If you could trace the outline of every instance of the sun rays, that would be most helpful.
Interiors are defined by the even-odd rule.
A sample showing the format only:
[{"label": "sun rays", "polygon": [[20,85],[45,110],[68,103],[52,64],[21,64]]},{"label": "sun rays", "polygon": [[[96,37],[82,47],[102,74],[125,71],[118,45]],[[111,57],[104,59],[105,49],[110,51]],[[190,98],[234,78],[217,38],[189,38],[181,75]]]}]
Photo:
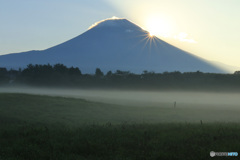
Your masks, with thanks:
[{"label": "sun rays", "polygon": [[146,31],[145,32],[145,33],[141,35],[140,36],[141,39],[140,39],[139,43],[143,43],[141,50],[149,49],[148,50],[150,55],[151,53],[153,48],[159,47],[157,44],[157,43],[159,40],[156,36],[151,34],[150,32]]}]

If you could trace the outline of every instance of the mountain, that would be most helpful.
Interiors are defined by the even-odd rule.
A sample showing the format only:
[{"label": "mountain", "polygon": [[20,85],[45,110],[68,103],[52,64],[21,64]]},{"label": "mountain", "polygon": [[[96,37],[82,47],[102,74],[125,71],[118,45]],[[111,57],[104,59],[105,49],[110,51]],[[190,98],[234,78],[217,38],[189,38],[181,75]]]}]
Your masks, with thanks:
[{"label": "mountain", "polygon": [[134,73],[142,73],[144,70],[157,72],[172,71],[191,72],[200,71],[205,72],[222,73],[223,71],[201,58],[182,50],[167,43],[154,36],[150,37],[148,32],[126,19],[107,19],[97,23],[82,34],[68,41],[45,50],[37,51],[31,51],[4,55],[0,56],[0,67],[15,68],[23,68],[30,64],[52,64],[61,63],[69,66],[79,67],[83,73],[93,73],[96,68],[100,68],[103,72],[120,70],[133,72]]}]

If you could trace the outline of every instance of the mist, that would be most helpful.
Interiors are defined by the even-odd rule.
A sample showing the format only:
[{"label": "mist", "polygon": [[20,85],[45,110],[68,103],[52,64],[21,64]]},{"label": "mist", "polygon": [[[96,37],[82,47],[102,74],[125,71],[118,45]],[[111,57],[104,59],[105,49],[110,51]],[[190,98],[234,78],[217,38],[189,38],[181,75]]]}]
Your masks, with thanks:
[{"label": "mist", "polygon": [[[144,91],[122,90],[110,90],[88,89],[44,88],[22,87],[0,87],[0,93],[21,93],[38,95],[57,96],[71,98],[78,98],[96,102],[111,104],[115,107],[118,105],[124,110],[122,115],[126,114],[128,109],[132,109],[131,110],[130,118],[132,113],[134,114],[133,117],[141,117],[142,120],[146,120],[148,122],[155,122],[159,123],[164,122],[199,122],[201,119],[205,122],[240,122],[239,112],[240,114],[240,93],[232,92],[234,93],[226,92],[207,92],[173,91]],[[176,107],[173,106],[176,101]],[[122,112],[121,110],[118,111]]]},{"label": "mist", "polygon": [[147,106],[156,105],[156,106],[160,103],[172,104],[176,101],[178,105],[188,104],[192,104],[192,108],[196,105],[201,105],[205,106],[210,105],[229,108],[230,107],[238,107],[240,104],[240,93],[232,92],[234,93],[226,92],[203,92],[197,91],[199,92],[187,91],[148,91],[118,90],[111,90],[89,89],[80,89],[52,88],[22,87],[0,87],[0,93],[20,93],[40,95],[57,96],[73,98],[78,98],[85,99],[91,101],[102,102],[107,103],[129,105],[129,104],[134,105]]}]

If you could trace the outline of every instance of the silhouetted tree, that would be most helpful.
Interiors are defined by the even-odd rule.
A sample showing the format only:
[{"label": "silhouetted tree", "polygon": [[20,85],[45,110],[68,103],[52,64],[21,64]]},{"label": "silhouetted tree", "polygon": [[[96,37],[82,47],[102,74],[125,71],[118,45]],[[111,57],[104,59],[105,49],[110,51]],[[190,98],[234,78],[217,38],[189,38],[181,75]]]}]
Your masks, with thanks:
[{"label": "silhouetted tree", "polygon": [[61,64],[55,64],[53,68],[54,70],[55,71],[61,73],[67,73],[68,69],[65,65]]},{"label": "silhouetted tree", "polygon": [[106,75],[107,77],[111,77],[112,75],[112,71],[108,71]]},{"label": "silhouetted tree", "polygon": [[103,73],[98,67],[95,72],[95,76],[98,77],[103,77],[104,74]]},{"label": "silhouetted tree", "polygon": [[0,68],[0,75],[4,75],[7,74],[7,69],[5,68]]},{"label": "silhouetted tree", "polygon": [[235,71],[234,74],[226,74],[208,73],[204,73],[199,71],[195,72],[186,72],[182,73],[178,71],[172,72],[157,73],[145,71],[141,74],[135,74],[128,71],[124,71],[118,70],[113,74],[110,70],[104,77],[104,73],[98,67],[95,71],[95,74],[82,74],[79,68],[70,67],[69,68],[62,64],[57,64],[53,66],[49,64],[45,65],[37,65],[29,64],[25,69],[13,70],[9,70],[9,71],[5,68],[0,68],[0,84],[8,83],[10,79],[15,81],[13,82],[19,82],[34,85],[53,85],[57,86],[59,85],[64,86],[95,87],[119,87],[132,88],[139,89],[137,88],[152,89],[222,89],[220,88],[229,89],[236,89],[240,90],[240,71]]},{"label": "silhouetted tree", "polygon": [[234,73],[235,75],[238,74],[236,75],[240,74],[240,71],[235,71]]},{"label": "silhouetted tree", "polygon": [[82,75],[82,74],[79,68],[78,67],[74,68],[75,67],[73,67],[69,68],[69,71],[68,71],[70,75]]},{"label": "silhouetted tree", "polygon": [[124,76],[131,74],[129,73],[131,72],[127,71],[116,70],[115,74],[120,75],[126,75]]}]

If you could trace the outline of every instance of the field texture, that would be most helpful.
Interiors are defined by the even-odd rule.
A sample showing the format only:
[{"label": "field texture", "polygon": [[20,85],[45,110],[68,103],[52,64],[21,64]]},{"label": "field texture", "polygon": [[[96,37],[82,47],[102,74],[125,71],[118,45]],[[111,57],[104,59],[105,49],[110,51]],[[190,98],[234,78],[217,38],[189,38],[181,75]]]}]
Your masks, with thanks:
[{"label": "field texture", "polygon": [[[126,106],[92,102],[80,99],[56,97],[19,94],[0,94],[0,159],[57,159],[105,159],[118,160],[125,159],[142,160],[149,159],[153,160],[158,159],[184,159],[188,160],[197,159],[212,159],[209,155],[210,151],[221,152],[240,152],[240,126],[237,118],[234,113],[238,110],[228,110],[224,112],[215,108],[207,109],[206,106],[202,108],[178,107],[174,108],[171,104],[163,104],[157,107],[145,106]],[[225,123],[223,120],[225,116],[229,117],[233,114],[231,123]],[[233,157],[214,157],[218,159],[233,159]],[[220,117],[222,121],[216,121]]]}]

